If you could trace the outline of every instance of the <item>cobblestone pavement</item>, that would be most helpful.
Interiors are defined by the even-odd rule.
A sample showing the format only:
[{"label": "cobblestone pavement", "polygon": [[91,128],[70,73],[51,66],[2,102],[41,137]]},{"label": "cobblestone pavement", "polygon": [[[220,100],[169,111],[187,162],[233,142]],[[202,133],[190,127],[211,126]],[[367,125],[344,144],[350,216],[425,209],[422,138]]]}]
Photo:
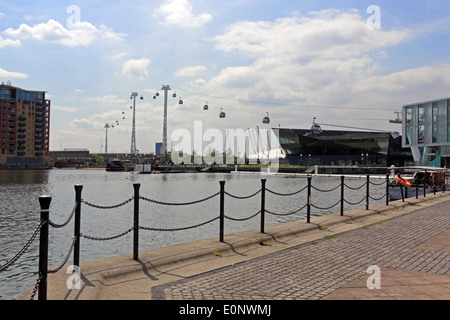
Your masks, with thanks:
[{"label": "cobblestone pavement", "polygon": [[450,251],[447,243],[445,248],[432,250],[420,245],[450,229],[450,211],[447,202],[429,208],[364,228],[351,231],[308,243],[260,258],[162,286],[153,289],[153,299],[184,300],[287,300],[291,299],[318,300],[363,276],[369,277],[367,270],[369,266],[375,265],[381,268],[412,271],[446,276],[450,276]]}]

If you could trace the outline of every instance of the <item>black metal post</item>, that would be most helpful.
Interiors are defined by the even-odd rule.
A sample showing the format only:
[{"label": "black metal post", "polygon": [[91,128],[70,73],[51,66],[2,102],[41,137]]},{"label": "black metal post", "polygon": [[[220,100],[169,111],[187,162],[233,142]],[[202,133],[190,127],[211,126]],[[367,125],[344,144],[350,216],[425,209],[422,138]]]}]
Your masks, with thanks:
[{"label": "black metal post", "polygon": [[263,233],[265,232],[265,197],[266,183],[266,179],[261,179],[261,219],[260,232]]},{"label": "black metal post", "polygon": [[389,204],[389,185],[390,177],[389,179],[390,175],[388,173],[386,176],[386,206],[390,205]]},{"label": "black metal post", "polygon": [[428,180],[427,176],[427,172],[425,170],[424,185],[424,197],[426,197],[427,181]]},{"label": "black metal post", "polygon": [[403,189],[403,185],[400,184],[400,188],[401,192],[402,202],[405,202],[404,192]]},{"label": "black metal post", "polygon": [[341,200],[340,213],[342,217],[344,214],[344,191],[345,183],[344,185],[345,176],[341,176]]},{"label": "black metal post", "polygon": [[220,242],[224,242],[224,217],[225,219],[224,210],[224,206],[225,186],[225,181],[220,181],[220,217],[219,236],[219,240]]},{"label": "black metal post", "polygon": [[370,184],[370,175],[367,175],[366,192],[366,210],[369,210],[369,200]]},{"label": "black metal post", "polygon": [[443,176],[443,188],[442,186],[443,190],[443,193],[445,193],[446,189],[446,174],[444,171]]},{"label": "black metal post", "polygon": [[415,180],[416,188],[416,199],[418,199],[419,195],[419,181],[418,176]]},{"label": "black metal post", "polygon": [[436,173],[433,173],[433,185],[434,185],[433,189],[433,193],[435,196],[437,191],[436,184]]},{"label": "black metal post", "polygon": [[73,264],[78,267],[79,267],[80,261],[80,236],[81,214],[81,204],[82,196],[81,198],[83,186],[81,185],[75,185],[75,192],[76,190],[75,200],[77,205],[75,213],[74,228],[74,236],[75,238]]},{"label": "black metal post", "polygon": [[48,247],[49,213],[49,209],[52,197],[48,196],[39,196],[40,210],[40,216],[41,222],[40,235],[39,258],[39,275],[40,279],[38,291],[38,300],[47,300],[47,284],[48,262]]},{"label": "black metal post", "polygon": [[307,197],[307,223],[310,223],[311,207],[311,187],[312,177],[308,177]]},{"label": "black metal post", "polygon": [[134,191],[134,224],[133,245],[133,258],[136,262],[139,258],[138,259],[139,246],[139,203],[140,195],[139,191],[141,184],[139,183],[135,183],[134,185],[133,183]]}]

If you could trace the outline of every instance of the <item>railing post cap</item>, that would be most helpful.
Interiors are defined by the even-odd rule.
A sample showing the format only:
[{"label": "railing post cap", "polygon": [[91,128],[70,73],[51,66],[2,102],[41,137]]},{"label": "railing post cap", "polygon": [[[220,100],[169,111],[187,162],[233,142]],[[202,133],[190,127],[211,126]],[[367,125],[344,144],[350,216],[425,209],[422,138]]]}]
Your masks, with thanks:
[{"label": "railing post cap", "polygon": [[83,187],[83,185],[75,185],[74,188],[75,186],[75,190],[81,190]]},{"label": "railing post cap", "polygon": [[41,209],[42,210],[48,210],[50,206],[51,200],[52,202],[52,197],[47,195],[43,195],[39,197],[39,201]]}]

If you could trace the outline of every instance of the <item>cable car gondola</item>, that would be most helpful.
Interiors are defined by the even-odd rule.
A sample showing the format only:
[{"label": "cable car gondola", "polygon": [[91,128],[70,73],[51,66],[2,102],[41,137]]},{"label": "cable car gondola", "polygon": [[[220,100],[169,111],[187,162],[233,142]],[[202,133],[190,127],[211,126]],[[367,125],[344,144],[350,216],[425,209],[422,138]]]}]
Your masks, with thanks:
[{"label": "cable car gondola", "polygon": [[175,98],[176,98],[177,94],[176,96],[176,92],[175,94],[174,92],[172,96]]},{"label": "cable car gondola", "polygon": [[182,99],[180,97],[179,104],[182,105],[184,103]]},{"label": "cable car gondola", "polygon": [[207,105],[207,101],[203,108],[203,110],[207,111],[209,108],[208,103]]},{"label": "cable car gondola", "polygon": [[314,134],[320,134],[322,131],[321,126],[319,124],[315,123],[315,119],[317,118],[314,118],[312,127],[311,128],[311,132]]},{"label": "cable car gondola", "polygon": [[267,112],[267,114],[263,119],[263,121],[262,119],[263,124],[270,124],[269,112],[268,114]]},{"label": "cable car gondola", "polygon": [[221,112],[219,117],[221,118],[225,118],[226,116],[226,115],[222,110],[222,109],[221,107]]}]

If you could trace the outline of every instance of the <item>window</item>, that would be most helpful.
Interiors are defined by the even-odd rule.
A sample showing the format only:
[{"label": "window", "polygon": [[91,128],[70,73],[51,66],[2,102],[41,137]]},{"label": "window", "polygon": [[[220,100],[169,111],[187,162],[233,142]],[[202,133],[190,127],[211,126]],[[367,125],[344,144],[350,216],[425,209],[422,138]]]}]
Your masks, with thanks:
[{"label": "window", "polygon": [[413,144],[413,107],[407,107],[406,110],[406,145],[410,145]]},{"label": "window", "polygon": [[438,123],[439,119],[438,116],[439,112],[438,108],[438,104],[437,102],[433,102],[432,111],[432,143],[437,143],[438,141],[439,126]]},{"label": "window", "polygon": [[418,143],[420,144],[424,144],[425,140],[425,106],[423,105],[419,105],[418,110]]},{"label": "window", "polygon": [[448,132],[447,137],[447,141],[450,142],[450,100],[447,100],[447,134]]}]

